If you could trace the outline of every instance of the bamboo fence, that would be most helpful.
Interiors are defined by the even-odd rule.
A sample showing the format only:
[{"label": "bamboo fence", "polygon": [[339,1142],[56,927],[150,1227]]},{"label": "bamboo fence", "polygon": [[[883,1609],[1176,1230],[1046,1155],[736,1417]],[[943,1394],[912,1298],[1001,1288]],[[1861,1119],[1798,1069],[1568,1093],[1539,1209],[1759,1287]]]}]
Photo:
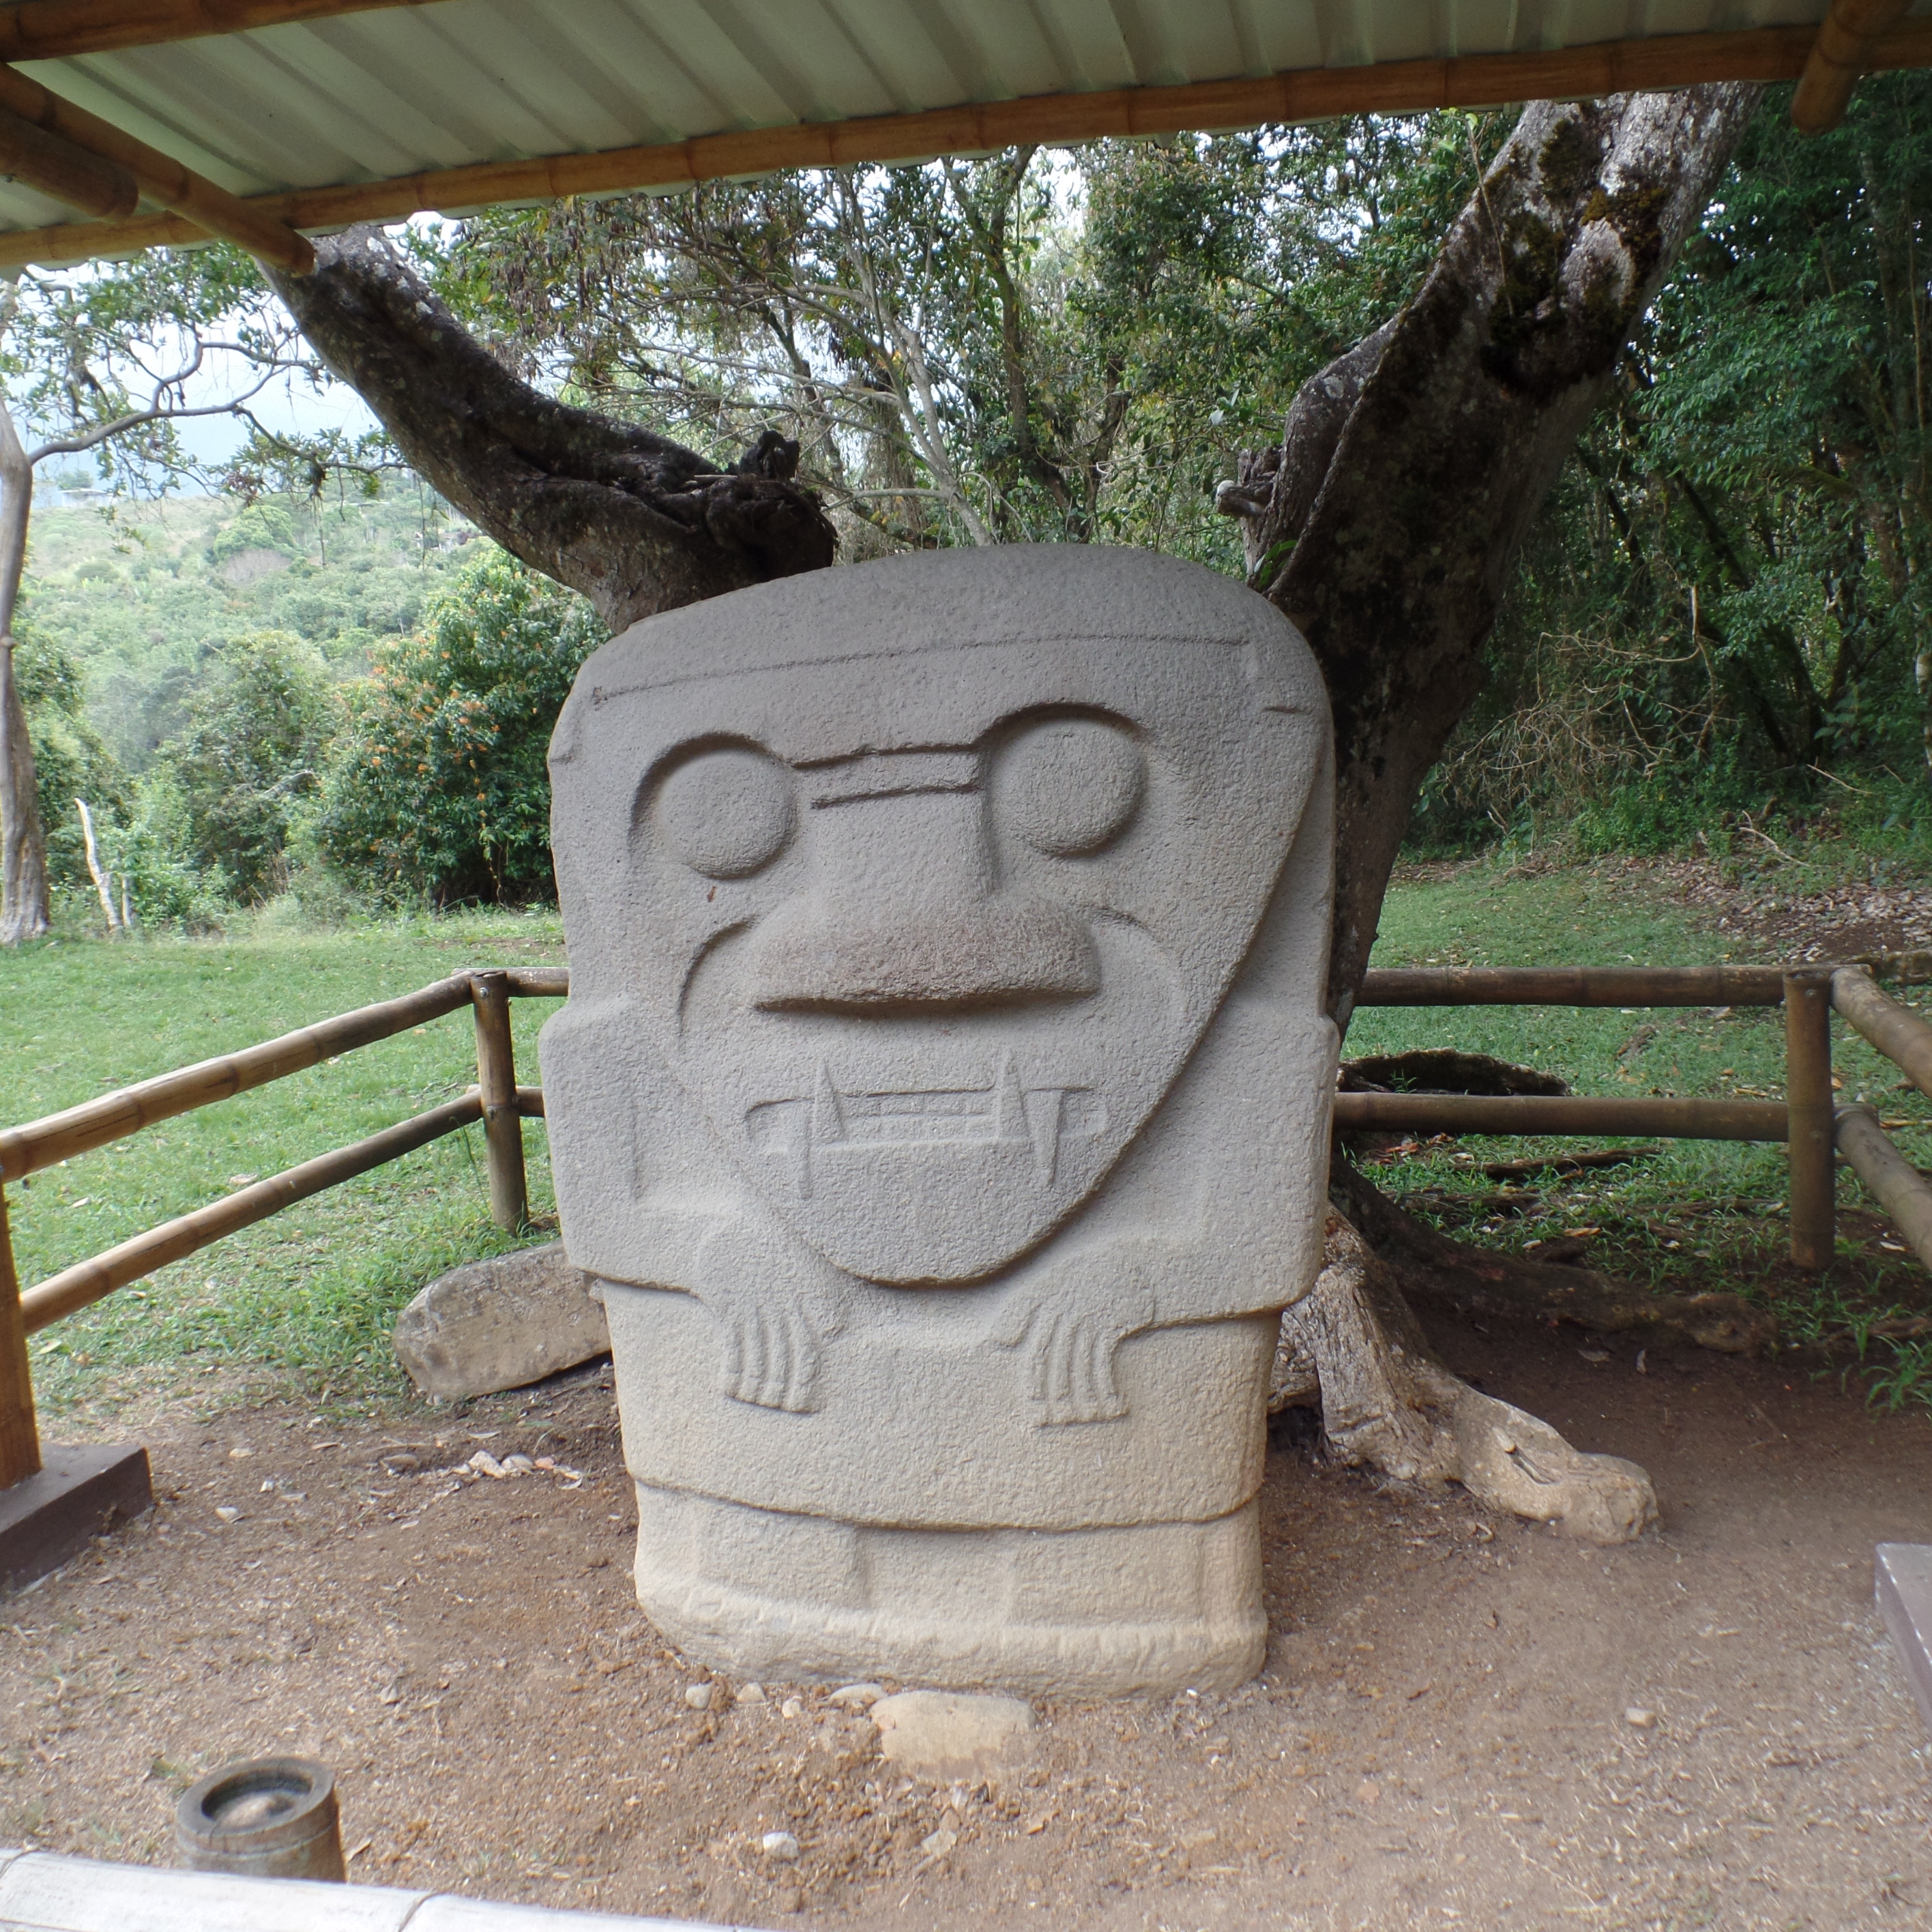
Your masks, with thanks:
[{"label": "bamboo fence", "polygon": [[[521,1120],[544,1115],[542,1090],[517,1084],[508,1001],[568,994],[566,968],[469,969],[418,989],[0,1132],[0,1491],[41,1467],[26,1336],[214,1240],[475,1122],[484,1125],[492,1218],[507,1229],[524,1224],[528,1194]],[[1356,994],[1357,1006],[1569,1005],[1580,1006],[1784,1006],[1786,1022],[1785,1100],[1340,1092],[1334,1098],[1337,1129],[1533,1136],[1610,1134],[1786,1143],[1789,1152],[1791,1252],[1800,1267],[1821,1270],[1831,1259],[1835,1237],[1834,1161],[1841,1155],[1932,1269],[1932,1185],[1900,1154],[1867,1106],[1836,1106],[1831,1082],[1831,1022],[1834,1010],[1932,1097],[1932,1027],[1886,994],[1865,968],[1418,968],[1370,970]],[[478,1082],[466,1094],[352,1144],[331,1151],[134,1237],[24,1290],[18,1280],[8,1226],[4,1184],[139,1132],[160,1121],[242,1094],[467,1006],[475,1024]]]}]

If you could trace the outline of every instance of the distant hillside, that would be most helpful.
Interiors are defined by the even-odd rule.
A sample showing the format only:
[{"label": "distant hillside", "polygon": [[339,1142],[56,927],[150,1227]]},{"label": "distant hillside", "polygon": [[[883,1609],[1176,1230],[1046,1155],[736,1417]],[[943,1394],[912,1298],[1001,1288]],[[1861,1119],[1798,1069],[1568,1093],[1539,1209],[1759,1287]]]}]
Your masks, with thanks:
[{"label": "distant hillside", "polygon": [[210,645],[263,628],[286,631],[308,640],[338,677],[361,675],[373,643],[412,628],[448,567],[479,534],[427,489],[409,478],[387,484],[380,498],[317,502],[265,497],[249,507],[228,496],[35,505],[22,603],[23,652],[38,635],[64,646],[83,671],[89,716],[123,763],[137,770],[177,725]]}]

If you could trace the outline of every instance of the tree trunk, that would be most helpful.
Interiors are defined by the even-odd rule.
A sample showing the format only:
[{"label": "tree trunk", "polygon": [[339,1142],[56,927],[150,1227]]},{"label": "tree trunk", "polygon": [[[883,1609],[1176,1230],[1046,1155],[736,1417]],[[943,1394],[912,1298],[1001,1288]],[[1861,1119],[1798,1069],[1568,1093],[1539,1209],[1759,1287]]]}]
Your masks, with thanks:
[{"label": "tree trunk", "polygon": [[317,268],[307,277],[268,270],[274,286],[323,362],[370,404],[415,469],[506,550],[590,599],[614,632],[644,616],[764,580],[830,564],[836,536],[814,496],[793,484],[799,446],[770,431],[728,471],[653,433],[554,400],[520,381],[475,340],[376,230],[364,227],[316,244]]},{"label": "tree trunk", "polygon": [[1526,528],[1608,384],[1622,350],[1717,187],[1760,98],[1755,86],[1723,86],[1580,104],[1532,104],[1448,235],[1418,296],[1387,325],[1305,384],[1292,406],[1280,446],[1243,458],[1241,477],[1220,493],[1223,509],[1242,518],[1252,580],[1303,629],[1323,668],[1334,710],[1337,745],[1337,875],[1330,986],[1334,1012],[1345,1026],[1372,946],[1388,877],[1424,777],[1480,687],[1482,652]]},{"label": "tree trunk", "polygon": [[14,945],[46,932],[50,922],[44,832],[38,807],[36,770],[25,712],[14,676],[13,618],[24,563],[32,486],[32,471],[8,410],[0,404],[0,944]]}]

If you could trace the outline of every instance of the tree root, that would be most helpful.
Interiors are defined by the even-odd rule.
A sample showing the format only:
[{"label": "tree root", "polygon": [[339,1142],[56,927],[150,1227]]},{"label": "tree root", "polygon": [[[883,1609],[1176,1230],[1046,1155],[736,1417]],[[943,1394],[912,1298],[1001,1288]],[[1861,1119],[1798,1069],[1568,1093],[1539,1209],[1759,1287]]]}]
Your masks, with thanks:
[{"label": "tree root", "polygon": [[1622,1458],[1577,1452],[1545,1423],[1459,1380],[1435,1357],[1386,1267],[1346,1220],[1332,1214],[1328,1226],[1325,1266],[1311,1293],[1284,1313],[1270,1405],[1271,1413],[1318,1396],[1329,1451],[1337,1460],[1411,1481],[1457,1480],[1487,1507],[1557,1526],[1580,1540],[1606,1546],[1634,1540],[1657,1520],[1655,1493],[1644,1470]]},{"label": "tree root", "polygon": [[1762,1353],[1774,1339],[1774,1320],[1739,1297],[1726,1294],[1656,1295],[1634,1284],[1592,1270],[1463,1246],[1404,1212],[1357,1170],[1337,1150],[1330,1163],[1330,1193],[1375,1252],[1394,1270],[1400,1292],[1425,1305],[1514,1320],[1566,1321],[1602,1334],[1642,1330],[1659,1342],[1682,1342],[1730,1354]]}]

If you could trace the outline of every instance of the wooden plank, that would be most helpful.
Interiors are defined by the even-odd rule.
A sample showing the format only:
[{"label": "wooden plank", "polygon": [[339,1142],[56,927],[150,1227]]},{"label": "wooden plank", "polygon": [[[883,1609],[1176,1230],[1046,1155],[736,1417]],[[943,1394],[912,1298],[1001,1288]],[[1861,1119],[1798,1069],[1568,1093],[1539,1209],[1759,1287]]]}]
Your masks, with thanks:
[{"label": "wooden plank", "polygon": [[469,976],[458,974],[393,1000],[370,1005],[227,1056],[213,1058],[11,1129],[0,1130],[0,1183],[15,1180],[64,1159],[108,1144],[154,1123],[292,1074],[343,1052],[374,1042],[470,1004]]},{"label": "wooden plank", "polygon": [[1334,1123],[1338,1130],[1383,1129],[1415,1132],[1483,1135],[1616,1135],[1781,1142],[1786,1136],[1786,1110],[1783,1102],[1678,1098],[1598,1098],[1592,1096],[1502,1096],[1341,1092],[1334,1096]]},{"label": "wooden plank", "polygon": [[92,112],[68,102],[17,70],[0,64],[0,108],[121,171],[140,194],[190,220],[208,234],[236,242],[267,262],[301,274],[312,271],[315,258],[310,243],[292,229]]},{"label": "wooden plank", "polygon": [[1356,1006],[1567,1005],[1576,1006],[1776,1005],[1783,999],[1784,975],[1781,968],[1724,967],[1707,968],[1438,968],[1370,969],[1355,1000]]},{"label": "wooden plank", "polygon": [[[1791,80],[1801,73],[1814,37],[1810,27],[1784,27],[1602,43],[1554,52],[1478,56],[1290,71],[1257,79],[1034,97],[904,114],[698,136],[680,142],[498,162],[250,198],[248,205],[296,229],[317,230],[494,205],[669,188],[784,170],[920,160],[940,153],[988,151],[1020,142],[1064,144],[1102,138],[1304,122],[1362,112],[1405,112],[1667,88],[1724,80]],[[175,215],[93,224],[68,224],[0,235],[0,266],[65,262],[202,240],[196,226]],[[1874,65],[1900,69],[1932,65],[1932,19],[1905,22],[1876,44]]]},{"label": "wooden plank", "polygon": [[194,1252],[300,1201],[398,1157],[481,1118],[481,1100],[472,1092],[371,1136],[237,1191],[216,1203],[175,1219],[61,1271],[27,1291],[19,1300],[26,1332],[31,1334]]}]

